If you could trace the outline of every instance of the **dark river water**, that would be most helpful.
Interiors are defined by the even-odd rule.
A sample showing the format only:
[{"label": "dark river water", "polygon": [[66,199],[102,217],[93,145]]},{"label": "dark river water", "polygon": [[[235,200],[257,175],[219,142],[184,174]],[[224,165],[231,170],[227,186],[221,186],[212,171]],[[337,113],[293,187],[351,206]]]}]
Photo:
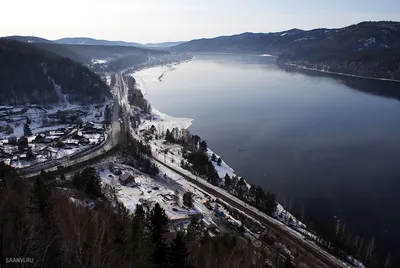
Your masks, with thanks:
[{"label": "dark river water", "polygon": [[194,118],[190,131],[206,140],[210,148],[222,156],[226,162],[250,183],[259,184],[265,189],[275,192],[281,203],[298,210],[304,206],[305,216],[334,223],[339,219],[354,233],[369,238],[376,237],[376,248],[382,251],[400,255],[400,250],[397,246],[400,236],[400,218],[397,214],[400,203],[399,187],[400,159],[400,103],[397,99],[400,89],[400,84],[350,78],[322,76],[318,74],[283,70],[275,65],[275,58],[255,56],[209,55],[196,55],[196,60],[176,66],[175,70],[166,72],[160,82],[157,78],[165,68],[155,68],[145,71],[138,80],[145,85],[146,96],[156,109],[173,116]]}]

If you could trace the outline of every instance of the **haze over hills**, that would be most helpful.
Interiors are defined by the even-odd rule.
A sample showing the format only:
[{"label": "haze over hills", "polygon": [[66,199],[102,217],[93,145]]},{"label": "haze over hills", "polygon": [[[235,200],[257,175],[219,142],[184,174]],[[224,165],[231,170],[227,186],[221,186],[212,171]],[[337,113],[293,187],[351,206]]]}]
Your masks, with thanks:
[{"label": "haze over hills", "polygon": [[149,43],[143,44],[135,42],[119,41],[114,41],[84,37],[73,37],[63,38],[56,40],[49,40],[44,38],[33,36],[20,36],[14,35],[16,36],[8,36],[5,38],[16,40],[21,42],[30,43],[49,43],[53,44],[74,45],[87,45],[94,46],[92,45],[103,46],[128,46],[146,48],[166,48],[177,45],[185,42],[183,41],[169,42],[153,43]]},{"label": "haze over hills", "polygon": [[167,48],[175,46],[186,42],[187,41],[178,41],[174,42],[170,42],[154,43],[146,43],[145,46],[151,48]]},{"label": "haze over hills", "polygon": [[[131,45],[121,45],[122,44],[137,44],[135,43],[121,42],[120,45],[112,45],[113,41],[97,40],[89,38],[80,39],[83,43],[83,40],[88,40],[88,42],[84,44],[62,44],[41,38],[37,37],[11,36],[5,38],[31,44],[42,49],[63,57],[68,58],[81,63],[89,65],[95,63],[99,60],[110,62],[110,64],[114,66],[113,71],[119,68],[130,67],[126,65],[134,65],[142,63],[146,61],[151,57],[157,57],[163,55],[169,54],[170,52],[159,50],[161,49],[155,49],[147,48],[143,46],[139,47]],[[113,65],[112,61],[117,61],[117,63]],[[122,61],[125,64],[121,64]],[[71,41],[70,43],[75,43]]]},{"label": "haze over hills", "polygon": [[76,45],[93,45],[112,46],[127,46],[144,47],[144,45],[137,43],[133,42],[117,41],[101,40],[92,38],[82,37],[74,37],[70,38],[64,38],[56,40],[54,40],[54,42],[59,44]]},{"label": "haze over hills", "polygon": [[28,44],[8,39],[0,38],[0,73],[0,105],[37,104],[45,104],[65,102],[80,103],[95,103],[104,101],[107,96],[111,96],[108,87],[99,76],[91,71],[86,67],[70,59],[64,58],[49,51],[36,46],[32,44]]},{"label": "haze over hills", "polygon": [[56,40],[53,41],[60,44],[81,45],[91,45],[114,46],[132,46],[136,47],[153,48],[165,48],[169,47],[183,43],[182,41],[174,42],[151,43],[149,43],[143,44],[134,42],[118,41],[113,41],[96,39],[92,38],[81,37],[78,37],[74,38],[64,38]]}]

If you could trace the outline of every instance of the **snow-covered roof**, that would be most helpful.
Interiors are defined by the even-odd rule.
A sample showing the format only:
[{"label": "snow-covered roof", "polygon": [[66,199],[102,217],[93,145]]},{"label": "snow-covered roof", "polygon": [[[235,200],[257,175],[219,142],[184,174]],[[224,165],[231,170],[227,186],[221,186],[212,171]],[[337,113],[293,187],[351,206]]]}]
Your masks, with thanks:
[{"label": "snow-covered roof", "polygon": [[125,181],[131,177],[133,178],[133,176],[130,172],[126,172],[124,173],[120,176],[120,180],[123,181]]}]

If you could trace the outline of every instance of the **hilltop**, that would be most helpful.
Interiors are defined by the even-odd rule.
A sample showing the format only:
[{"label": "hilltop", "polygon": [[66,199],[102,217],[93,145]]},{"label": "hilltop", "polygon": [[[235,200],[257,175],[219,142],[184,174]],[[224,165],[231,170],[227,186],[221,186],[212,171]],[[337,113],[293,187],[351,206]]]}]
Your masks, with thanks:
[{"label": "hilltop", "polygon": [[0,69],[3,70],[0,74],[0,105],[37,104],[42,104],[57,103],[66,101],[76,103],[88,103],[103,102],[110,93],[108,86],[103,82],[99,76],[91,71],[86,67],[70,59],[59,56],[54,53],[31,44],[24,43],[12,40],[0,38]]}]

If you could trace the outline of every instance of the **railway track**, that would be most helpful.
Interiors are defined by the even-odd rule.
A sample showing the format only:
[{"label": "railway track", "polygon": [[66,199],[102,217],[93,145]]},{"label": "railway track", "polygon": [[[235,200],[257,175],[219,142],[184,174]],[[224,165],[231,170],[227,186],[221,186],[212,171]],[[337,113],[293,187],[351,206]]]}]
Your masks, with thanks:
[{"label": "railway track", "polygon": [[277,234],[281,238],[290,243],[290,244],[303,249],[313,257],[316,261],[317,267],[336,268],[346,267],[347,268],[352,266],[347,265],[328,253],[311,242],[303,239],[301,236],[297,236],[289,231],[281,225],[277,224],[275,220],[266,215],[262,215],[263,213],[258,213],[252,210],[238,202],[233,197],[231,198],[210,186],[197,180],[192,178],[159,160],[159,159],[152,157],[153,160],[169,169],[203,190],[208,193],[218,198],[226,203],[250,216],[261,223],[272,232]]}]

